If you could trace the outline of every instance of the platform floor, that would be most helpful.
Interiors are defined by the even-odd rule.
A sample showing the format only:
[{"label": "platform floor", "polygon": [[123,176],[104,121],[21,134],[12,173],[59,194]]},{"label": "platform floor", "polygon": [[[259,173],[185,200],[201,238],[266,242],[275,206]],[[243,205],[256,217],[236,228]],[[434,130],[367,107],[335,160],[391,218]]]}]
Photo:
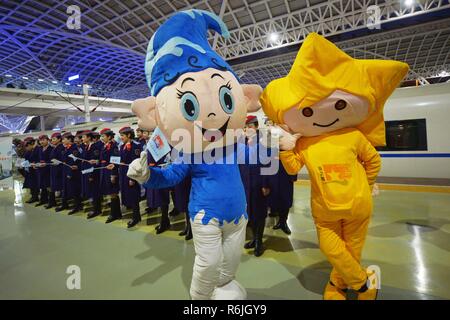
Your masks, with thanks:
[{"label": "platform floor", "polygon": [[[69,216],[66,211],[59,213],[22,203],[24,196],[16,182],[16,191],[0,191],[0,299],[189,299],[189,290],[194,254],[192,241],[186,242],[177,234],[184,226],[183,217],[177,217],[172,230],[157,236],[154,230],[159,215],[154,215],[149,218],[150,225],[146,225],[146,214],[139,227],[126,230],[126,219],[106,225],[104,216],[87,221],[85,213]],[[450,299],[450,189],[390,187],[382,188],[380,195],[375,198],[375,208],[363,257],[363,264],[380,266],[382,287],[378,299]],[[328,278],[330,266],[318,248],[315,229],[310,215],[309,196],[309,187],[307,183],[297,183],[295,187],[295,203],[289,218],[289,224],[293,232],[288,238],[280,231],[273,231],[274,218],[268,218],[265,239],[266,253],[257,259],[250,252],[243,254],[237,278],[247,288],[250,299],[321,299],[321,294]],[[69,265],[78,265],[81,269],[81,290],[68,290],[66,286],[67,277],[66,270]]]}]

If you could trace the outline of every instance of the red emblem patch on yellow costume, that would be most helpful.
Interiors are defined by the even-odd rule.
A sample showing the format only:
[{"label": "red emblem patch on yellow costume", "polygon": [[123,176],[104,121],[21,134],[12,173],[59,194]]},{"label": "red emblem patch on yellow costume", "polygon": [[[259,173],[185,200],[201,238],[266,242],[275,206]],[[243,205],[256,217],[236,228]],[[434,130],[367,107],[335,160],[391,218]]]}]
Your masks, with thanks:
[{"label": "red emblem patch on yellow costume", "polygon": [[352,176],[350,168],[350,164],[326,164],[322,166],[320,171],[323,172],[322,179],[322,181],[329,182],[338,181],[342,181],[346,180],[351,179]]}]

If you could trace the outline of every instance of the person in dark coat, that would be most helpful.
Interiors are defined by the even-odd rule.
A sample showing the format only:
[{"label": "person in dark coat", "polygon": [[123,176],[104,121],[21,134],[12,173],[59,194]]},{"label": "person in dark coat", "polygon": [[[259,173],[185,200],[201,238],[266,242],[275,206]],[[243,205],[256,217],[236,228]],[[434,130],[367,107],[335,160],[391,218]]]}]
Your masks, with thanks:
[{"label": "person in dark coat", "polygon": [[[79,148],[83,148],[84,147],[83,145],[82,138],[83,130],[76,131],[76,134],[75,134],[73,143]],[[81,153],[81,150],[80,151]]]},{"label": "person in dark coat", "polygon": [[49,199],[50,179],[50,156],[53,149],[49,142],[49,137],[46,135],[41,135],[39,138],[40,147],[39,145],[38,150],[39,165],[38,169],[39,183],[39,187],[41,191],[40,197],[40,201],[35,205],[38,206],[43,205],[48,203]]},{"label": "person in dark coat", "polygon": [[185,213],[185,229],[178,234],[181,236],[185,236],[185,240],[189,240],[192,239],[192,232],[188,210],[189,197],[191,188],[191,178],[188,176],[181,182],[174,187],[172,193],[171,191],[173,204],[174,205],[173,209],[169,215],[170,216],[175,216],[181,213]]},{"label": "person in dark coat", "polygon": [[[127,225],[129,229],[137,224],[141,221],[139,202],[141,189],[138,182],[132,179],[127,176],[128,166],[122,165],[119,168],[119,180],[121,193],[122,203],[126,208],[132,208],[133,212],[132,218]],[[140,154],[142,150],[142,145],[134,140],[134,130],[130,127],[124,127],[119,130],[120,137],[123,143],[120,147],[120,151],[121,163],[125,164],[129,164],[134,160],[140,157]]]},{"label": "person in dark coat", "polygon": [[[83,159],[84,159],[85,145],[83,142],[82,135],[84,131],[80,130],[75,133],[74,140],[74,144],[77,148],[79,153],[79,157]],[[86,179],[85,175],[81,175],[80,178],[80,194],[82,201],[86,199],[87,199],[86,190]],[[80,170],[85,170],[88,166],[87,162],[82,161],[81,160],[80,165]]]},{"label": "person in dark coat", "polygon": [[[92,199],[93,210],[87,214],[87,218],[90,219],[99,215],[102,213],[101,204],[100,175],[99,170],[94,170],[93,172],[82,175],[84,179],[84,194],[87,199]],[[101,147],[94,139],[95,134],[90,130],[85,130],[82,135],[82,140],[84,145],[83,156],[84,160],[82,164],[83,170],[99,167]]]},{"label": "person in dark coat", "polygon": [[[269,176],[261,174],[262,165],[258,163],[253,163],[250,159],[246,159],[246,163],[239,166],[247,201],[247,211],[249,218],[249,223],[252,229],[253,239],[245,244],[244,248],[249,249],[254,248],[254,255],[258,257],[262,255],[264,251],[263,243],[262,242],[268,208],[268,196],[271,191],[269,187]],[[259,141],[260,137],[258,129],[258,120],[256,116],[251,115],[247,117],[245,131],[247,136],[246,141],[249,151],[249,157],[257,157],[259,149],[261,145]]]},{"label": "person in dark coat", "polygon": [[144,151],[149,140],[151,135],[151,131],[144,129],[138,129],[141,133],[141,137],[137,141],[141,144]]},{"label": "person in dark coat", "polygon": [[[49,200],[47,206],[44,208],[49,209],[57,206],[56,199],[56,193],[62,191],[62,182],[63,178],[62,176],[63,164],[59,164],[55,165],[50,165],[50,187]],[[60,132],[56,132],[51,135],[51,142],[53,147],[49,157],[51,163],[55,159],[61,161],[64,148],[61,141],[62,138]]]},{"label": "person in dark coat", "polygon": [[70,215],[78,212],[82,210],[81,187],[81,165],[79,160],[75,160],[68,156],[73,155],[78,158],[80,155],[79,147],[74,144],[74,136],[69,132],[65,132],[62,137],[62,140],[64,147],[61,157],[61,161],[64,163],[63,168],[63,191],[61,206],[54,210],[58,212],[69,208],[68,203],[70,199],[74,199],[74,207],[68,214]]},{"label": "person in dark coat", "polygon": [[137,142],[141,143],[142,139],[142,135],[143,129],[139,128],[137,128],[136,131],[136,135],[134,140]]},{"label": "person in dark coat", "polygon": [[[170,196],[168,188],[157,189],[147,188],[146,192],[147,196],[147,205],[150,210],[157,208],[161,208],[161,219],[160,223],[156,228],[156,233],[159,234],[169,229],[170,229],[171,225],[168,212],[169,208]],[[165,157],[160,159],[156,162],[149,151],[147,151],[147,161],[150,166],[157,166],[162,167],[165,163]],[[149,214],[152,212],[150,211]]]},{"label": "person in dark coat", "polygon": [[293,199],[294,183],[297,179],[297,175],[289,175],[284,168],[281,162],[279,164],[279,169],[276,175],[270,176],[270,186],[272,191],[269,198],[269,205],[271,209],[271,213],[279,216],[278,223],[272,228],[275,230],[280,229],[286,234],[290,235],[291,231],[287,223],[289,211],[293,203]]},{"label": "person in dark coat", "polygon": [[[101,151],[103,149],[104,143],[99,132],[93,131],[93,140],[95,145],[97,149]],[[101,191],[100,194],[100,202],[103,202],[103,195]],[[100,175],[100,170],[99,172],[99,177]],[[100,182],[99,183],[100,185]]]},{"label": "person in dark coat", "polygon": [[[25,152],[26,152],[25,147],[25,142],[17,138],[16,137],[13,141],[14,150],[18,158],[24,158]],[[17,171],[25,178],[27,172],[26,171],[24,168],[19,167],[18,169],[17,167]]]},{"label": "person in dark coat", "polygon": [[[137,136],[135,139],[136,142],[140,143],[143,151],[146,150],[148,141],[149,141],[150,135],[150,131],[145,129],[139,128],[137,129],[136,130]],[[140,201],[145,200],[147,197],[147,191],[142,185],[141,188],[141,196]],[[153,208],[147,207],[145,210],[146,213],[150,214],[158,208]]]},{"label": "person in dark coat", "polygon": [[34,164],[39,162],[38,154],[36,147],[36,141],[33,137],[28,137],[24,140],[25,144],[25,149],[26,151],[24,155],[24,159],[30,163],[30,167],[26,168],[25,180],[24,181],[23,188],[27,188],[30,189],[31,198],[25,202],[31,204],[39,201],[39,186],[37,166],[35,168]]},{"label": "person in dark coat", "polygon": [[103,142],[103,147],[100,154],[100,167],[106,167],[101,169],[100,170],[100,189],[103,196],[110,196],[111,200],[110,205],[110,214],[105,223],[109,223],[122,218],[119,195],[119,168],[111,163],[111,157],[120,157],[120,153],[118,145],[114,138],[115,134],[110,128],[103,128],[100,132]]},{"label": "person in dark coat", "polygon": [[92,131],[93,141],[95,144],[103,146],[103,143],[101,139],[101,135],[98,133],[100,132]]}]

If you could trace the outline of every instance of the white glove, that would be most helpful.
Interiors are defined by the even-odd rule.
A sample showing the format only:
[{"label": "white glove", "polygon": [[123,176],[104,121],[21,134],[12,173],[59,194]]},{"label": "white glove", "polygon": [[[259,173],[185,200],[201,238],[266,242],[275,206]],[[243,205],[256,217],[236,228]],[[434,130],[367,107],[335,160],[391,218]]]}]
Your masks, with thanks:
[{"label": "white glove", "polygon": [[135,179],[138,183],[142,184],[148,181],[150,177],[150,171],[147,162],[147,151],[142,151],[139,159],[135,159],[129,166],[129,168],[127,172],[127,176],[131,179]]},{"label": "white glove", "polygon": [[378,184],[374,183],[372,190],[372,196],[375,197],[379,195],[380,193]]},{"label": "white glove", "polygon": [[285,130],[288,128],[279,127],[281,131],[280,133],[281,135],[279,142],[280,150],[285,151],[289,151],[294,149],[296,145],[297,140],[301,137],[301,134],[297,133],[298,134],[292,134]]}]

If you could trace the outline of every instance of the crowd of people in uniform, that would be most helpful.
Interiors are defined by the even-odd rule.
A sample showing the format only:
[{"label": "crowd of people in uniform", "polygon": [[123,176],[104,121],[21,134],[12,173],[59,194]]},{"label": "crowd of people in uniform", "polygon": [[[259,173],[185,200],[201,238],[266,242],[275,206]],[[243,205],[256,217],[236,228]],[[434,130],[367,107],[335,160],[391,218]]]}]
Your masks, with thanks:
[{"label": "crowd of people in uniform", "polygon": [[[92,209],[86,216],[90,219],[103,214],[105,201],[108,196],[110,212],[105,223],[121,219],[125,208],[132,211],[132,217],[127,224],[128,229],[136,226],[141,220],[140,202],[145,200],[147,207],[145,211],[149,215],[161,211],[161,218],[155,232],[159,234],[171,228],[171,218],[183,212],[185,216],[185,229],[179,233],[187,240],[192,239],[188,207],[192,180],[188,177],[171,189],[146,189],[137,182],[127,176],[128,165],[145,151],[152,132],[138,128],[136,131],[129,126],[119,129],[120,140],[115,140],[115,134],[110,128],[105,128],[98,132],[88,130],[75,132],[55,132],[51,136],[41,135],[36,139],[30,136],[21,141],[15,140],[16,149],[23,150],[18,155],[24,158],[30,165],[19,170],[24,177],[23,188],[29,189],[31,198],[25,202],[57,211],[69,210],[69,215],[83,211],[83,202],[91,201]],[[273,228],[282,230],[287,235],[292,233],[287,223],[289,211],[293,204],[293,184],[298,176],[287,174],[280,162],[276,175],[262,175],[259,164],[240,164],[240,171],[246,195],[251,240],[244,244],[246,249],[253,249],[254,256],[260,256],[264,253],[263,238],[267,215],[278,216],[278,221]],[[254,137],[248,135],[245,143],[259,143],[258,117],[248,115],[245,129],[254,133]],[[148,166],[164,166],[168,160],[166,156],[156,162],[148,151]],[[169,212],[170,199],[173,203],[173,209]]]}]

